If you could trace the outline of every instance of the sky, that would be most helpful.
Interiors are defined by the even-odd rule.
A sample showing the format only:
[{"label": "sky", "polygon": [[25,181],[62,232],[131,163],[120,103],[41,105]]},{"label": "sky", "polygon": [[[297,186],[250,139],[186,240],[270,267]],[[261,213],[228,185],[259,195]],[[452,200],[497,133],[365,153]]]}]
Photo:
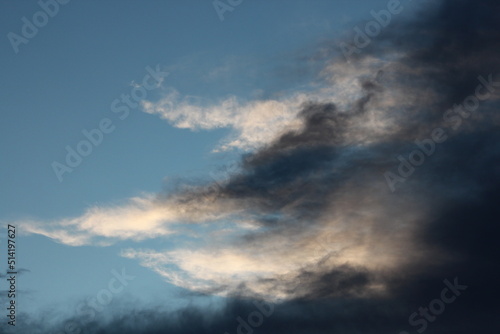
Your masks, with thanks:
[{"label": "sky", "polygon": [[319,334],[498,333],[499,229],[500,163],[500,4],[493,0],[337,0],[291,0],[89,1],[67,0],[14,1],[0,1],[1,110],[0,241],[0,332],[40,334],[132,333]]}]

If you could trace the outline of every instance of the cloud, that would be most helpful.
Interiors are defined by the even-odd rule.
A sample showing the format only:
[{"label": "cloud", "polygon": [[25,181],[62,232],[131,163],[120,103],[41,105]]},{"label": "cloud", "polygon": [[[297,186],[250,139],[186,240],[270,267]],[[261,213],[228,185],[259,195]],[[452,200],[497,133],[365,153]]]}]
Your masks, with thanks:
[{"label": "cloud", "polygon": [[285,100],[263,100],[244,102],[240,101],[235,97],[229,97],[217,103],[213,104],[198,97],[183,96],[174,88],[160,100],[155,102],[146,101],[141,104],[146,113],[157,114],[162,118],[167,120],[175,127],[194,130],[202,129],[207,130],[219,128],[231,128],[235,132],[222,143],[218,150],[227,150],[233,148],[238,148],[247,150],[255,148],[271,140],[281,131],[298,126],[295,116],[301,103],[305,101],[307,97],[303,95],[297,95]]},{"label": "cloud", "polygon": [[146,195],[132,198],[124,204],[107,207],[92,207],[88,209],[81,216],[49,222],[44,222],[32,220],[22,220],[14,223],[25,233],[40,234],[51,238],[57,241],[71,246],[94,245],[104,246],[128,239],[136,241],[167,236],[175,232],[175,225],[182,223],[187,224],[220,219],[232,210],[227,206],[216,207],[210,202],[209,192],[205,198],[194,203],[180,196],[174,199],[160,201],[156,195]]},{"label": "cloud", "polygon": [[[217,201],[232,201],[257,227],[234,240],[219,242],[216,251],[209,248],[169,251],[127,251],[123,255],[141,260],[142,264],[162,274],[171,282],[173,274],[163,267],[174,266],[179,285],[189,289],[274,298],[303,298],[337,295],[332,291],[318,293],[314,284],[307,290],[298,278],[307,273],[313,282],[342,268],[365,274],[361,290],[364,296],[390,295],[393,281],[385,275],[396,276],[397,271],[416,263],[410,272],[415,273],[427,266],[443,268],[458,260],[450,250],[429,242],[432,238],[428,231],[436,228],[434,218],[446,207],[470,198],[481,197],[487,186],[476,172],[489,174],[494,184],[499,175],[491,170],[499,156],[498,137],[499,27],[492,14],[498,5],[487,0],[479,4],[466,1],[454,2],[444,1],[439,9],[406,24],[400,23],[401,31],[391,30],[381,36],[381,43],[374,44],[350,64],[334,58],[321,74],[331,86],[312,93],[310,102],[302,102],[297,117],[302,126],[286,131],[275,131],[268,141],[240,160],[241,171],[233,176],[218,190]],[[418,148],[414,141],[430,138],[437,127],[446,134],[446,139],[411,178],[405,179],[397,193],[391,192],[383,176],[386,171],[396,169],[400,162],[395,157],[408,154]],[[478,89],[492,93],[468,113],[453,108],[476,93]],[[325,234],[331,234],[328,255],[319,256],[313,245],[319,246]],[[190,112],[171,113],[167,111],[161,115],[172,121]],[[186,123],[186,127],[195,127],[201,123],[198,112],[194,112],[195,117]],[[201,197],[202,192],[194,188],[191,198]],[[206,120],[216,113],[207,109]],[[333,94],[330,98],[321,98],[326,92]],[[231,119],[229,112],[221,119]],[[220,263],[210,259],[225,259]],[[485,81],[490,81],[489,90]]]},{"label": "cloud", "polygon": [[[271,99],[242,100],[234,96],[228,97],[215,102],[196,96],[184,96],[174,88],[169,88],[162,98],[157,101],[145,101],[141,103],[144,112],[158,115],[177,128],[195,130],[208,130],[220,128],[228,128],[232,130],[231,134],[221,142],[215,151],[225,151],[235,149],[251,151],[261,148],[274,140],[285,132],[292,131],[300,131],[302,124],[301,120],[297,117],[306,104],[313,102],[334,103],[342,108],[347,108],[349,104],[363,94],[363,89],[361,79],[374,79],[376,75],[381,76],[382,71],[377,73],[375,69],[381,69],[386,62],[370,56],[356,64],[333,64],[325,68],[317,82],[312,83],[308,89],[294,91],[290,93],[281,93],[279,98]],[[366,124],[373,129],[382,124]]]},{"label": "cloud", "polygon": [[[284,100],[244,102],[231,98],[208,107],[202,102],[193,102],[174,91],[156,103],[145,103],[145,111],[158,114],[176,126],[191,129],[234,128],[234,137],[224,145],[253,148],[238,160],[238,170],[222,184],[199,184],[135,201],[117,209],[90,210],[80,218],[56,223],[51,236],[77,246],[98,237],[108,239],[145,239],[175,232],[195,235],[204,242],[168,249],[128,248],[121,255],[134,259],[176,285],[201,294],[219,294],[231,298],[225,308],[210,310],[194,307],[166,314],[154,309],[132,310],[126,318],[118,315],[111,321],[88,325],[94,330],[152,333],[171,331],[178,333],[236,332],[236,317],[249,315],[255,308],[248,299],[275,303],[275,311],[258,330],[262,333],[382,333],[418,329],[407,319],[439,297],[445,279],[457,279],[469,288],[446,311],[437,321],[427,319],[428,333],[497,333],[499,261],[498,232],[500,173],[499,91],[500,5],[497,1],[447,0],[409,22],[395,22],[395,28],[386,30],[350,63],[334,57],[325,66],[321,76],[326,84],[310,94],[299,92]],[[441,128],[447,139],[435,145],[435,153],[426,156],[393,192],[383,173],[398,170],[400,155],[408,160],[410,152],[420,149],[414,140],[429,139],[436,128]],[[491,93],[468,112],[456,108],[479,90]],[[113,223],[116,211],[130,218],[123,226]],[[97,217],[104,217],[107,227],[99,227]],[[51,235],[30,225],[30,232]],[[143,226],[140,222],[143,215],[150,217]],[[272,116],[266,121],[265,111],[270,110]]]}]

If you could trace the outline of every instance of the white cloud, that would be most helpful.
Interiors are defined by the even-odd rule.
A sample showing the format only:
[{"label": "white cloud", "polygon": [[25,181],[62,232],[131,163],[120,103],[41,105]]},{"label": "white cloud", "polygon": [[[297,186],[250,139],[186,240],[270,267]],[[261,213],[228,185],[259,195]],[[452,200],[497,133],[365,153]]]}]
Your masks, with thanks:
[{"label": "white cloud", "polygon": [[[189,95],[183,95],[174,88],[169,88],[158,101],[142,101],[143,112],[157,115],[166,120],[174,127],[193,130],[209,130],[219,128],[228,128],[232,130],[231,134],[222,140],[219,146],[213,151],[221,151],[235,149],[254,150],[270,142],[286,131],[300,130],[302,124],[297,115],[308,102],[334,103],[341,112],[350,112],[354,107],[352,103],[364,95],[363,80],[376,80],[378,70],[379,75],[389,68],[396,68],[399,72],[412,70],[394,60],[384,60],[367,57],[356,64],[334,62],[325,67],[320,76],[326,84],[313,83],[315,90],[299,91],[274,99],[244,101],[233,96],[215,102]],[[429,99],[430,95],[422,96],[422,93],[410,100],[396,84],[391,90],[378,94],[376,108],[371,109],[360,119],[355,119],[349,132],[352,141],[365,143],[372,142],[389,131],[398,130],[391,111],[397,112],[403,104],[407,105],[421,101],[423,97]]]},{"label": "white cloud", "polygon": [[215,233],[202,235],[197,244],[170,250],[138,249],[125,249],[121,256],[137,260],[144,266],[159,274],[168,282],[192,291],[229,295],[234,293],[265,298],[273,300],[304,297],[308,290],[299,288],[308,283],[308,277],[318,277],[335,269],[345,266],[367,270],[374,274],[374,279],[363,292],[380,295],[387,292],[382,280],[376,277],[378,273],[390,271],[426,255],[426,249],[419,249],[412,237],[424,217],[428,215],[423,202],[400,198],[399,202],[381,195],[378,187],[384,184],[356,189],[348,184],[332,202],[330,210],[318,222],[302,222],[302,228],[272,228],[254,225],[242,218],[242,223],[253,225],[249,230],[245,225],[240,229],[239,225],[228,234],[245,228],[245,233],[227,238],[226,234]]},{"label": "white cloud", "polygon": [[300,128],[300,122],[295,118],[301,106],[307,99],[306,94],[298,94],[285,100],[261,100],[242,102],[235,97],[229,97],[215,104],[211,104],[199,98],[190,96],[182,96],[176,89],[170,89],[164,97],[155,103],[148,101],[142,103],[143,110],[147,113],[157,114],[162,118],[167,120],[175,127],[195,130],[202,129],[207,130],[219,128],[230,128],[234,130],[232,135],[224,140],[218,149],[225,150],[233,148],[247,149],[254,149],[272,140],[280,133],[286,130]]},{"label": "white cloud", "polygon": [[179,194],[177,196],[164,199],[160,199],[152,195],[131,198],[126,204],[104,207],[92,207],[88,209],[81,216],[47,222],[31,220],[22,220],[14,223],[25,233],[29,233],[43,235],[65,244],[73,246],[92,245],[110,245],[122,240],[128,240],[140,241],[153,238],[168,236],[176,232],[175,225],[180,224],[201,223],[220,219],[231,214],[232,210],[229,203],[214,203],[209,194],[202,195],[194,201]]}]

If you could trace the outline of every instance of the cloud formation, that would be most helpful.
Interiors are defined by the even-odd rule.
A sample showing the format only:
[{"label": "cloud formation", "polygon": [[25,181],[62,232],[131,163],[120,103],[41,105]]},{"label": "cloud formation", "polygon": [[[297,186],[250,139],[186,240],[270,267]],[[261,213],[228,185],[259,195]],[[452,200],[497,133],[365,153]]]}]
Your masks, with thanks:
[{"label": "cloud formation", "polygon": [[[54,223],[53,230],[36,223],[25,223],[25,231],[46,235],[73,246],[89,243],[96,237],[106,240],[143,239],[184,232],[192,225],[192,236],[205,240],[196,247],[182,247],[172,250],[134,248],[122,251],[125,257],[136,259],[174,284],[199,293],[252,298],[276,304],[274,313],[258,328],[259,333],[377,333],[423,330],[423,325],[408,323],[411,314],[440,296],[444,280],[457,278],[469,288],[437,321],[425,318],[427,333],[498,333],[497,321],[499,289],[495,287],[500,275],[497,244],[500,190],[500,119],[498,115],[500,91],[500,4],[496,1],[444,0],[410,22],[398,22],[394,29],[386,29],[379,38],[349,63],[332,56],[321,74],[328,86],[315,93],[285,101],[261,101],[243,104],[232,98],[209,108],[186,102],[175,91],[157,103],[145,103],[145,111],[158,114],[176,126],[193,129],[233,126],[239,136],[226,145],[240,147],[257,144],[240,158],[238,171],[223,184],[201,184],[134,201],[117,209],[91,209],[82,217]],[[221,310],[211,312],[192,307],[175,314],[152,310],[131,311],[130,322],[113,321],[91,326],[95,333],[100,325],[108,333],[158,333],[170,330],[179,333],[236,332],[237,316],[247,316],[256,306],[237,298]],[[398,170],[400,155],[409,160],[408,154],[420,147],[414,142],[430,138],[437,127],[447,139],[435,144],[435,151],[393,190],[383,174]],[[479,92],[484,98],[469,106],[465,101]]]}]

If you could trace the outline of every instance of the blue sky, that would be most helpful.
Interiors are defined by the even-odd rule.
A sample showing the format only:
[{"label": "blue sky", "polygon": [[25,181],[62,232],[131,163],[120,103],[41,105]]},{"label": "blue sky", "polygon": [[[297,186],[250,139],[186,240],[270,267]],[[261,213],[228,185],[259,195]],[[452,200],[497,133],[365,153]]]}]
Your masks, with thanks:
[{"label": "blue sky", "polygon": [[[0,53],[2,59],[0,145],[1,165],[0,222],[17,226],[17,266],[28,270],[18,276],[18,314],[27,317],[57,316],[54,321],[71,316],[82,302],[96,297],[122,269],[135,278],[113,297],[125,304],[156,305],[174,309],[189,305],[224,304],[226,297],[239,292],[243,297],[262,296],[271,293],[261,278],[299,276],[305,261],[319,261],[318,248],[321,227],[334,225],[342,240],[334,252],[346,252],[330,265],[334,267],[347,263],[368,268],[392,270],[403,262],[394,251],[381,252],[374,261],[368,258],[367,249],[372,249],[371,236],[352,232],[341,225],[348,221],[351,226],[394,215],[411,224],[429,211],[420,208],[421,202],[405,198],[396,209],[375,195],[373,201],[360,194],[357,201],[367,208],[350,213],[352,195],[343,191],[341,209],[332,203],[326,216],[302,215],[318,223],[318,230],[275,233],[275,226],[267,226],[267,222],[293,222],[294,201],[274,211],[262,210],[260,202],[238,202],[241,198],[231,186],[264,170],[248,171],[242,156],[259,165],[283,133],[296,134],[307,130],[297,113],[308,103],[335,103],[340,109],[353,110],[367,88],[357,82],[384,77],[390,85],[402,78],[390,75],[391,61],[405,52],[395,48],[384,54],[382,41],[361,49],[356,62],[345,62],[338,43],[352,39],[356,26],[364,27],[372,12],[387,9],[391,1],[343,0],[243,1],[220,16],[212,1],[73,1],[58,5],[58,12],[26,43],[13,46],[8,37],[11,32],[22,36],[23,16],[30,20],[42,9],[36,1],[0,1],[0,28],[4,36]],[[346,150],[338,154],[340,160],[327,163],[336,174],[352,156],[375,157],[370,150],[397,127],[387,119],[399,108],[413,109],[422,99],[401,97],[407,92],[398,84],[371,109],[370,117],[347,123]],[[102,141],[70,172],[56,176],[54,161],[66,165],[67,145],[76,151],[78,143],[87,139],[82,132],[99,128],[104,119],[113,130],[102,135]],[[144,78],[155,70],[162,79],[148,81],[153,85],[122,120],[111,103],[141,89]],[[403,19],[416,14],[416,4],[401,0],[401,12],[382,33],[397,32]],[[306,296],[275,289],[272,298],[280,300]],[[423,87],[419,96],[433,107],[439,103]],[[275,185],[283,181],[280,170],[263,178]],[[386,291],[376,281],[366,289],[374,294]],[[6,246],[6,227],[0,234],[1,250]],[[246,292],[238,291],[239,281],[248,283]],[[291,160],[299,170],[307,161]],[[386,181],[381,177],[373,182],[375,188]],[[401,139],[401,147],[410,148],[412,143]],[[397,166],[394,152],[386,159]],[[318,171],[308,177],[313,180],[324,174]],[[283,250],[287,243],[296,250]],[[348,190],[358,187],[349,183]]]}]

